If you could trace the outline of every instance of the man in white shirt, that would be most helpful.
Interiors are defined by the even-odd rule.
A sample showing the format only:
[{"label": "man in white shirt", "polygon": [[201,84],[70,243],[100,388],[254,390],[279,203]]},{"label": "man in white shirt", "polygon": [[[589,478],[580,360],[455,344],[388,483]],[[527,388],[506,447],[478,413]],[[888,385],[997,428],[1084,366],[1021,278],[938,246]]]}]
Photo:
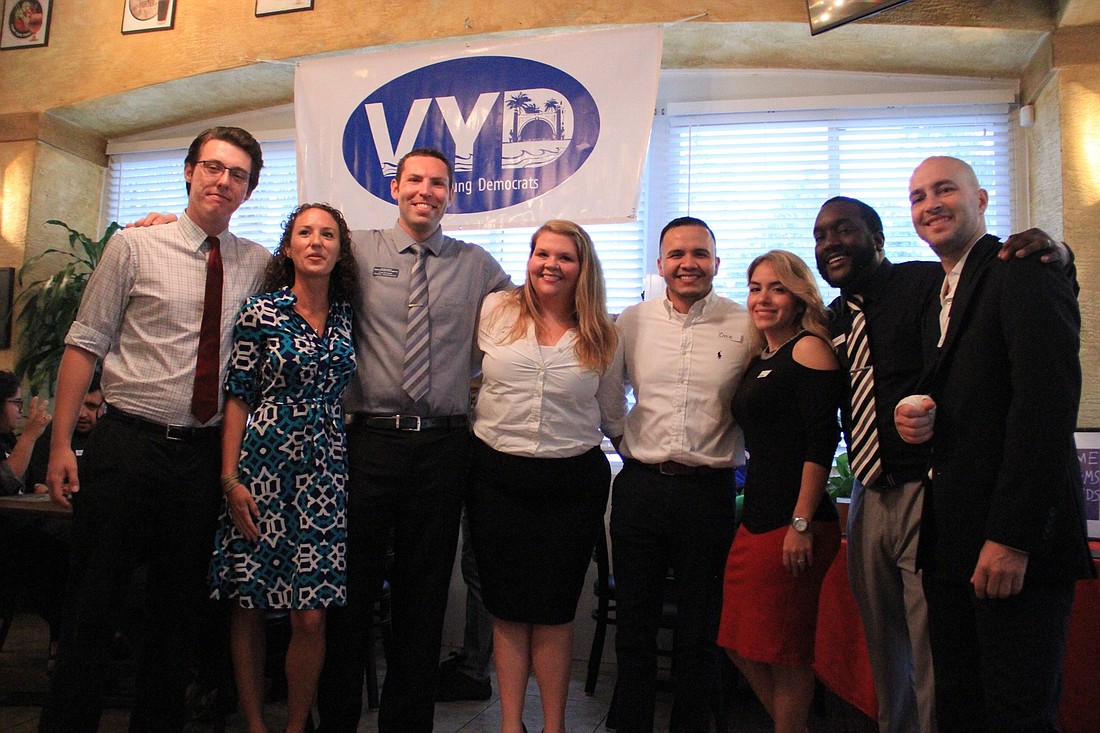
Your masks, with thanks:
[{"label": "man in white shirt", "polygon": [[[88,731],[97,729],[114,625],[122,594],[136,567],[148,562],[144,629],[130,731],[176,731],[185,725],[184,695],[196,621],[206,601],[206,577],[222,493],[219,487],[220,458],[221,378],[230,350],[232,325],[243,300],[258,290],[271,253],[258,244],[235,236],[227,229],[233,214],[258,185],[263,153],[254,138],[241,128],[215,126],[192,142],[183,165],[189,203],[177,223],[121,231],[108,242],[68,334],[60,368],[47,481],[53,501],[73,508],[73,575],[57,665],[40,722],[41,731]],[[78,471],[71,440],[98,359],[103,359],[101,384],[108,411],[97,423]]]},{"label": "man in white shirt", "polygon": [[613,487],[611,534],[617,597],[616,649],[619,674],[616,691],[619,732],[653,731],[656,666],[655,643],[669,568],[677,579],[676,683],[671,728],[678,731],[708,731],[710,704],[717,676],[718,649],[714,642],[721,603],[723,570],[735,527],[734,469],[745,461],[743,435],[731,416],[730,405],[746,361],[748,314],[744,307],[714,293],[711,285],[719,265],[713,233],[703,220],[685,216],[669,222],[661,232],[658,269],[666,284],[665,296],[627,308],[616,321],[623,342],[626,379],[633,389],[636,403],[626,419],[624,436],[618,448],[626,461]]}]

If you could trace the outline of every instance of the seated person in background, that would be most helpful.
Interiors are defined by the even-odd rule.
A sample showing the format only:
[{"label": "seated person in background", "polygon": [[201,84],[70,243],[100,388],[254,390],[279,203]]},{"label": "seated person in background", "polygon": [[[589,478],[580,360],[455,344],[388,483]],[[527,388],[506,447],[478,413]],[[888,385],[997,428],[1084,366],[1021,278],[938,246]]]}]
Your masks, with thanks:
[{"label": "seated person in background", "polygon": [[[83,454],[85,445],[99,417],[102,413],[104,401],[100,388],[100,378],[97,372],[90,385],[81,407],[71,443],[78,460],[78,466]],[[51,427],[47,425],[40,436],[34,443],[26,473],[25,482],[28,492],[47,493],[46,472],[48,464],[50,441],[52,432]]]},{"label": "seated person in background", "polygon": [[22,432],[17,438],[14,432],[22,410],[23,402],[19,381],[12,372],[0,370],[0,448],[3,452],[0,461],[0,494],[5,496],[23,493],[22,477],[26,473],[34,444],[51,420],[51,416],[46,410],[45,402],[40,404],[37,397],[32,397]]},{"label": "seated person in background", "polygon": [[[52,663],[60,636],[61,614],[68,574],[71,527],[71,522],[67,517],[43,516],[30,519],[23,526],[20,555],[28,577],[37,579],[27,586],[33,591],[33,608],[48,622],[50,633],[50,659]],[[102,411],[103,401],[97,373],[93,378],[83,402],[72,438],[71,444],[80,466],[85,446]],[[46,479],[52,430],[51,425],[47,425],[34,443],[24,481],[26,493],[47,493]]]},{"label": "seated person in background", "polygon": [[[63,569],[67,564],[67,554],[63,549],[59,555],[44,555],[41,546],[44,542],[42,530],[43,520],[35,517],[30,518],[2,516],[0,520],[0,595],[9,598],[13,590],[41,591],[41,595],[59,596],[65,587]],[[10,371],[0,371],[0,463],[0,495],[7,496],[24,493],[23,477],[36,440],[44,431],[51,417],[37,397],[32,398],[22,432],[17,439],[15,432],[23,404],[19,380]],[[44,611],[43,598],[30,598],[28,603],[45,617],[52,616],[55,622],[58,615]],[[44,565],[63,571],[60,577],[43,576]],[[51,621],[51,633],[56,626]],[[59,611],[59,604],[51,609]]]}]

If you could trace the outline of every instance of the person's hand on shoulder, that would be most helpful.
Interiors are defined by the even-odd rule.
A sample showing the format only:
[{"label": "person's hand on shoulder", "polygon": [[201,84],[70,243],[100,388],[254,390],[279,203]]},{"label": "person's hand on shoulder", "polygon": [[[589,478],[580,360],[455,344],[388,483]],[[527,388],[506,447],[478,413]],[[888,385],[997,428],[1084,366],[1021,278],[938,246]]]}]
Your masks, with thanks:
[{"label": "person's hand on shoulder", "polygon": [[141,227],[146,227],[164,224],[172,223],[178,220],[178,216],[174,214],[164,214],[156,212],[150,212],[145,216],[125,225],[124,228]]},{"label": "person's hand on shoulder", "polygon": [[1054,264],[1067,263],[1071,260],[1071,252],[1064,242],[1059,242],[1042,230],[1035,228],[1030,228],[1022,232],[1011,235],[1004,241],[998,254],[999,258],[1006,261],[1014,257],[1022,258],[1041,253],[1041,262]]}]

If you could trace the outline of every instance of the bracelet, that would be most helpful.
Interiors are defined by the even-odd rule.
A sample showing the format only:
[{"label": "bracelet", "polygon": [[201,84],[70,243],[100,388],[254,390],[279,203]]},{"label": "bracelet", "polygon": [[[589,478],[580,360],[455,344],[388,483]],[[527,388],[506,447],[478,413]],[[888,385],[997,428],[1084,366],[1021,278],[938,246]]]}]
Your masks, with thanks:
[{"label": "bracelet", "polygon": [[235,472],[229,475],[221,477],[220,481],[223,492],[223,495],[227,495],[231,490],[241,483],[238,474]]}]

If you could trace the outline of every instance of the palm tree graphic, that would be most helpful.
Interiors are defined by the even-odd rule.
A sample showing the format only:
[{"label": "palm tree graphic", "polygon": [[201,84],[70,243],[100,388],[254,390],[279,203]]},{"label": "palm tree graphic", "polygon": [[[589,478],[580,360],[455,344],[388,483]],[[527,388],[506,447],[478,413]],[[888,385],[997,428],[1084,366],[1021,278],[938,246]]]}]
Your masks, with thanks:
[{"label": "palm tree graphic", "polygon": [[513,125],[510,137],[510,142],[516,142],[518,139],[518,120],[521,111],[528,112],[531,105],[532,101],[526,92],[521,91],[513,94],[506,102],[508,109],[513,110],[514,115],[513,120]]},{"label": "palm tree graphic", "polygon": [[561,140],[564,136],[564,131],[562,127],[562,107],[561,102],[553,98],[549,98],[544,104],[544,111],[549,112],[554,112],[556,120],[554,130],[555,140]]}]

